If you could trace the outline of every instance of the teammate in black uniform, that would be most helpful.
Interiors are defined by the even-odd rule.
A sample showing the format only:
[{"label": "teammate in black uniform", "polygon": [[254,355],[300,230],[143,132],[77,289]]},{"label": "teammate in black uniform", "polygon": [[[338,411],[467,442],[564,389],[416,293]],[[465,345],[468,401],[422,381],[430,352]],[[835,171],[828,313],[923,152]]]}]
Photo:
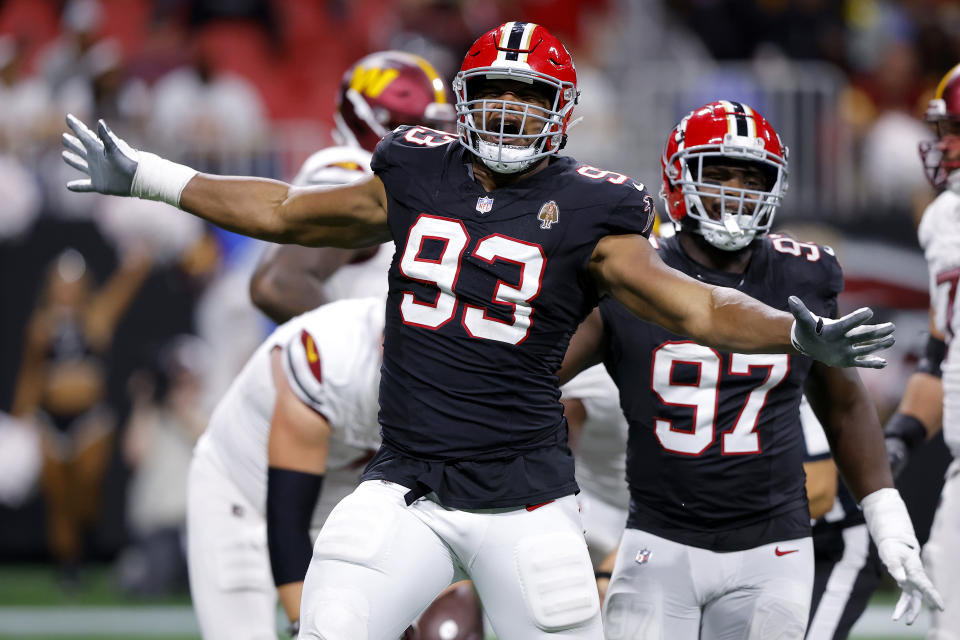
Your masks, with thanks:
[{"label": "teammate in black uniform", "polygon": [[[640,320],[615,298],[605,297],[572,342],[564,370],[581,359],[600,356],[620,389],[621,406],[630,425],[626,472],[632,499],[629,516],[605,602],[604,619],[607,638],[768,638],[775,628],[779,638],[803,638],[813,583],[813,555],[802,465],[805,449],[798,415],[801,396],[805,389],[816,412],[830,428],[838,463],[865,507],[878,497],[892,509],[886,536],[899,540],[910,577],[900,583],[914,597],[934,593],[919,564],[918,549],[908,515],[893,487],[876,412],[856,373],[834,368],[799,354],[747,354],[700,345],[685,334]],[[745,105],[721,100],[692,111],[670,134],[663,156],[663,194],[669,214],[678,226],[677,235],[659,241],[658,252],[665,263],[703,282],[739,290],[774,307],[785,308],[784,291],[794,292],[816,314],[834,318],[843,281],[840,267],[830,248],[767,233],[786,186],[787,153],[768,121]]]},{"label": "teammate in black uniform", "polygon": [[836,365],[882,367],[885,361],[870,354],[891,344],[892,325],[867,326],[868,309],[832,323],[796,304],[793,317],[732,290],[706,285],[664,266],[645,238],[653,218],[654,200],[629,177],[558,157],[578,93],[572,59],[560,42],[539,25],[511,21],[482,36],[468,52],[456,81],[459,138],[421,127],[400,128],[380,143],[372,161],[375,177],[337,189],[297,188],[271,180],[209,176],[129,147],[100,123],[99,137],[72,116],[67,121],[78,137],[65,136],[65,161],[90,176],[67,185],[71,189],[161,199],[230,229],[270,240],[346,247],[369,246],[392,238],[397,249],[390,269],[381,394],[382,447],[366,471],[367,481],[333,510],[316,542],[301,606],[301,638],[394,638],[448,583],[461,576],[471,576],[500,639],[600,638],[599,601],[574,495],[576,489],[555,373],[575,327],[607,290],[640,316],[723,349],[747,352],[805,352]]}]

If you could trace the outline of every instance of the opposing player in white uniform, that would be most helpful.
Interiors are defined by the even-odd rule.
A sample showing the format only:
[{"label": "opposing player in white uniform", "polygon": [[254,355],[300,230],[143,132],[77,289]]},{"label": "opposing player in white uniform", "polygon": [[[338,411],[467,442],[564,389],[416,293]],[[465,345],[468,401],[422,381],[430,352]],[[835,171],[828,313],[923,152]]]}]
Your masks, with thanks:
[{"label": "opposing player in white uniform", "polygon": [[598,581],[609,579],[609,570],[600,566],[606,558],[618,545],[626,523],[629,504],[629,494],[626,483],[626,449],[628,425],[620,407],[617,387],[601,364],[585,370],[560,388],[575,458],[575,477],[581,490],[578,499],[587,544]]},{"label": "opposing player in white uniform", "polygon": [[[192,597],[204,639],[276,638],[276,591],[274,585],[302,581],[305,563],[297,580],[288,579],[296,569],[289,560],[271,563],[267,540],[268,496],[268,442],[274,449],[277,437],[313,439],[301,447],[302,455],[317,457],[326,469],[313,494],[304,498],[312,508],[311,528],[318,529],[336,503],[355,488],[366,459],[381,443],[377,418],[384,302],[378,297],[338,301],[297,317],[276,329],[252,356],[215,409],[208,428],[196,446],[188,483],[188,560]],[[301,549],[303,541],[281,540]],[[299,588],[293,602],[299,607]],[[309,563],[310,542],[306,542]]]},{"label": "opposing player in white uniform", "polygon": [[960,67],[959,63],[942,78],[925,116],[935,131],[937,140],[921,143],[920,151],[929,180],[941,193],[925,210],[918,231],[919,241],[928,264],[931,305],[931,328],[925,355],[909,380],[900,405],[885,427],[888,452],[895,473],[905,467],[911,450],[942,428],[945,441],[954,459],[948,467],[940,501],[923,555],[925,567],[944,599],[944,611],[933,611],[931,626],[927,636],[929,640],[960,640],[960,547],[957,543],[960,538],[960,342],[955,338],[960,329],[960,299],[957,294],[960,283]]},{"label": "opposing player in white uniform", "polygon": [[[364,56],[345,72],[337,99],[335,136],[341,145],[319,150],[308,158],[293,181],[293,185],[343,185],[371,176],[370,161],[372,153],[380,139],[399,125],[422,124],[437,129],[448,130],[453,127],[455,115],[447,85],[428,62],[419,56],[399,51],[384,51]],[[250,291],[254,304],[275,321],[280,322],[333,300],[369,296],[386,296],[388,270],[394,249],[393,242],[374,247],[355,249],[304,247],[296,245],[275,245],[265,252],[251,280]]]}]

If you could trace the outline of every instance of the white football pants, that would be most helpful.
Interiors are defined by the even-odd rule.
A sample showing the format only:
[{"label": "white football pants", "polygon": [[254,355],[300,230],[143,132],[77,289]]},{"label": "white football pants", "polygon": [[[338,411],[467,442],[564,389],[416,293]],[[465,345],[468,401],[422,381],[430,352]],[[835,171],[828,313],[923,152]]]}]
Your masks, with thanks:
[{"label": "white football pants", "polygon": [[960,502],[960,459],[954,459],[948,468],[938,507],[932,525],[929,538],[923,549],[923,558],[926,571],[943,598],[945,611],[932,610],[931,625],[926,636],[927,640],[960,640],[960,570]]},{"label": "white football pants", "polygon": [[570,495],[533,509],[458,510],[444,507],[429,496],[407,506],[403,500],[408,488],[380,480],[364,482],[334,509],[320,532],[306,579],[301,607],[301,639],[346,640],[395,640],[446,586],[459,579],[472,579],[493,628],[500,640],[571,639],[598,640],[602,638],[598,593],[584,539],[576,499]]},{"label": "white football pants", "polygon": [[722,553],[685,545],[628,527],[624,534],[604,604],[603,619],[606,640],[801,640],[804,636],[811,600],[814,570],[812,538],[808,537],[765,545],[749,550]]},{"label": "white football pants", "polygon": [[592,563],[596,567],[619,544],[621,536],[625,528],[628,515],[627,509],[616,506],[602,499],[590,491],[582,488],[577,497],[579,503],[585,536]]},{"label": "white football pants", "polygon": [[[190,587],[194,608],[204,640],[277,640],[277,598],[272,576],[267,545],[265,517],[262,513],[263,505],[253,506],[227,474],[216,452],[207,440],[202,440],[195,450],[188,477],[187,496],[187,544]],[[334,477],[324,483],[315,522],[353,489],[353,480],[340,482]]]}]

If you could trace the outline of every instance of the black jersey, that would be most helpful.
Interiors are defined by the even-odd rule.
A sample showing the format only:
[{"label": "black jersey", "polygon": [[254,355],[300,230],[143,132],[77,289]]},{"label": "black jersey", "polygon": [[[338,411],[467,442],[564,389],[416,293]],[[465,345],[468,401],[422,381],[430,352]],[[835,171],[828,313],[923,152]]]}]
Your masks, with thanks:
[{"label": "black jersey", "polygon": [[370,164],[388,194],[388,221],[397,248],[390,270],[380,399],[383,446],[368,467],[363,479],[384,478],[412,488],[407,500],[434,490],[443,504],[457,508],[495,508],[536,503],[576,492],[572,456],[566,444],[566,428],[555,375],[573,331],[599,300],[587,271],[591,254],[600,238],[616,234],[647,234],[652,223],[653,201],[644,188],[624,175],[592,168],[565,157],[554,158],[539,173],[488,194],[473,178],[469,155],[452,136],[421,127],[401,127],[380,142]]},{"label": "black jersey", "polygon": [[[636,318],[615,300],[605,298],[600,305],[607,338],[604,363],[620,389],[621,404],[630,426],[627,465],[631,502],[628,525],[686,544],[721,551],[741,550],[770,542],[809,535],[810,529],[802,467],[805,451],[798,406],[812,360],[795,354],[732,354],[709,348]],[[744,275],[715,272],[692,261],[682,250],[676,237],[660,241],[659,254],[668,265],[708,283],[735,288],[775,308],[786,310],[788,295],[798,295],[812,312],[834,318],[837,294],[842,290],[842,273],[831,249],[773,234],[758,242]]]}]

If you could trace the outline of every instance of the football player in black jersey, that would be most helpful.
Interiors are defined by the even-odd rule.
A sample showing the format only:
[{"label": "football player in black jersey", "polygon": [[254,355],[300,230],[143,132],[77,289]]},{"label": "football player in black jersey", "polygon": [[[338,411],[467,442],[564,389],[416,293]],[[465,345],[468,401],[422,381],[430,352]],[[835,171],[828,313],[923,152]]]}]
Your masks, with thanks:
[{"label": "football player in black jersey", "polygon": [[[813,586],[813,554],[802,464],[805,455],[798,408],[804,388],[815,410],[829,429],[837,462],[862,505],[879,547],[888,546],[887,566],[903,587],[908,621],[917,615],[922,596],[935,604],[939,600],[922,569],[912,525],[892,481],[876,412],[855,370],[845,370],[798,353],[748,353],[706,345],[692,334],[643,321],[618,299],[606,296],[572,341],[561,379],[583,362],[601,358],[619,387],[622,407],[630,426],[626,469],[631,498],[629,517],[605,600],[604,619],[606,638],[764,638],[803,638]],[[791,291],[823,318],[834,318],[843,281],[839,264],[830,248],[768,232],[787,182],[787,152],[769,122],[745,104],[721,100],[692,111],[671,131],[662,158],[662,195],[678,234],[660,241],[657,251],[665,263],[701,282],[737,290],[775,307],[786,308],[783,292]]]},{"label": "football player in black jersey", "polygon": [[483,35],[468,52],[456,78],[458,137],[422,127],[400,127],[381,141],[372,160],[373,177],[340,188],[299,188],[268,179],[214,177],[129,147],[101,122],[97,135],[69,115],[64,160],[87,175],[68,184],[69,189],[159,199],[234,231],[273,241],[345,247],[371,246],[391,239],[397,247],[390,270],[380,396],[383,445],[367,467],[362,485],[333,510],[316,542],[302,600],[301,638],[392,639],[448,584],[464,575],[472,578],[497,635],[503,639],[600,638],[600,605],[574,495],[577,490],[555,374],[574,330],[607,291],[641,317],[724,350],[747,353],[805,353],[836,366],[882,367],[886,362],[872,354],[892,343],[892,325],[864,325],[872,313],[863,309],[837,321],[815,315],[796,299],[790,315],[734,290],[702,283],[666,266],[646,240],[654,215],[653,197],[626,175],[585,165],[559,155],[578,94],[573,60],[560,41],[539,25],[511,21]]}]

